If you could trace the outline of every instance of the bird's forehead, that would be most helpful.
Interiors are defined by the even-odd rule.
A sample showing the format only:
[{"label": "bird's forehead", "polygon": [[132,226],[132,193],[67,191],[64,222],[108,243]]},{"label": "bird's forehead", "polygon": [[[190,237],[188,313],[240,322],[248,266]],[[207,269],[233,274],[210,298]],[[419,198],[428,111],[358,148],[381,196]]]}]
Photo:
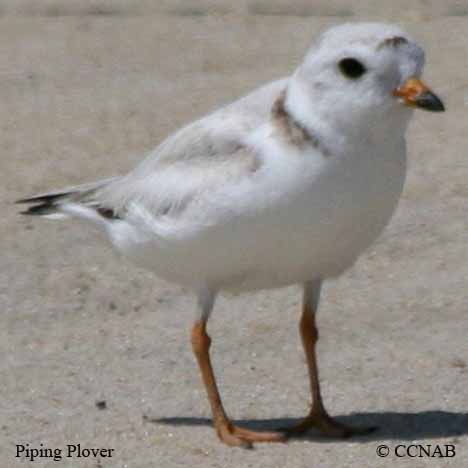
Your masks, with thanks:
[{"label": "bird's forehead", "polygon": [[393,48],[404,44],[408,44],[414,42],[402,29],[395,25],[380,23],[351,23],[334,27],[328,30],[320,36],[318,43],[320,48],[339,49],[345,47],[360,46],[370,48],[377,50],[385,47]]},{"label": "bird's forehead", "polygon": [[332,61],[338,56],[352,55],[369,57],[370,55],[385,61],[390,56],[396,57],[401,66],[403,74],[410,73],[419,74],[424,64],[424,51],[408,34],[396,25],[381,23],[351,23],[333,27],[320,36],[318,41],[310,50],[305,59],[314,61],[314,57],[328,61],[331,57]]}]

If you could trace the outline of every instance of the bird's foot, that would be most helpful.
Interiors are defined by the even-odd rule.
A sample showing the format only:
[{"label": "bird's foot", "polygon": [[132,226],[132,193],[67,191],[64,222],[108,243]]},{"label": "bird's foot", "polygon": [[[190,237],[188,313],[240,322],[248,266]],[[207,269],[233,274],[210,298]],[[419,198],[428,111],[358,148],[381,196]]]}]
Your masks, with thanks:
[{"label": "bird's foot", "polygon": [[217,434],[220,440],[227,445],[232,446],[236,446],[246,448],[253,448],[253,443],[260,442],[287,442],[287,435],[283,432],[269,432],[255,431],[239,427],[234,425],[228,421],[219,423],[215,427]]},{"label": "bird's foot", "polygon": [[283,429],[288,436],[300,435],[313,428],[319,431],[323,435],[335,438],[347,438],[356,435],[365,435],[370,433],[377,429],[377,427],[355,427],[343,424],[332,418],[324,409],[320,411],[313,411],[298,424],[289,428]]}]

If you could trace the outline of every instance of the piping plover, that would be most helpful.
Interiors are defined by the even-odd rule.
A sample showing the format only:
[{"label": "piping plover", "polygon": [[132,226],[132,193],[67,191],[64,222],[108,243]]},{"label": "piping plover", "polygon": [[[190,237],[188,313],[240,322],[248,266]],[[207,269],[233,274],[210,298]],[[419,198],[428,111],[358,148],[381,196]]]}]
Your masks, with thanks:
[{"label": "piping plover", "polygon": [[[24,213],[54,218],[67,217],[84,219],[100,227],[118,251],[161,277],[193,289],[198,299],[191,340],[211,406],[214,426],[220,439],[228,445],[247,446],[259,441],[283,441],[288,433],[305,431],[312,426],[330,436],[344,436],[366,431],[341,425],[328,415],[321,400],[315,349],[317,338],[315,319],[322,281],[344,272],[379,235],[395,210],[404,183],[406,167],[405,131],[414,108],[443,112],[443,103],[420,81],[424,60],[423,49],[409,36],[393,24],[362,23],[333,27],[320,36],[291,76],[262,87],[243,98],[189,125],[167,138],[129,174],[20,200],[31,205]],[[312,401],[310,412],[301,424],[284,432],[258,432],[234,426],[224,411],[209,356],[210,339],[205,328],[219,291],[244,291],[280,287],[296,283],[303,284],[303,308],[300,327],[309,372]]]}]

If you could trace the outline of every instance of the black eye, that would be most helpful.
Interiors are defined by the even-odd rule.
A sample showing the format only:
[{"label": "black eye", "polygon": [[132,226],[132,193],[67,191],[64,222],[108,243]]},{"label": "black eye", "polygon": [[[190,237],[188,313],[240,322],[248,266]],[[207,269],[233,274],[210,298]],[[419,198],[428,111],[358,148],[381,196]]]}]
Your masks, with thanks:
[{"label": "black eye", "polygon": [[340,61],[338,65],[342,73],[348,78],[352,79],[356,79],[362,76],[366,71],[366,69],[362,63],[357,60],[353,58],[345,58]]}]

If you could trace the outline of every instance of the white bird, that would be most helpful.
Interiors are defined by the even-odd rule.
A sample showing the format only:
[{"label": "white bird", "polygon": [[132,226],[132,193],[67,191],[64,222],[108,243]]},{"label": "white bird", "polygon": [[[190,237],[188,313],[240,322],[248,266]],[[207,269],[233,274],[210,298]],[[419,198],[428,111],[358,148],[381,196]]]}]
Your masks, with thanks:
[{"label": "white bird", "polygon": [[[85,219],[103,229],[115,248],[134,262],[167,280],[192,288],[198,297],[197,313],[192,330],[191,341],[212,409],[213,423],[219,438],[229,446],[250,446],[253,442],[285,440],[286,435],[314,427],[326,435],[345,436],[366,431],[341,425],[327,414],[321,399],[315,349],[317,338],[315,319],[322,281],[338,276],[376,239],[390,219],[401,194],[406,172],[405,132],[413,108],[444,111],[443,103],[420,81],[425,53],[415,41],[397,26],[375,23],[338,25],[322,34],[290,77],[267,84],[243,98],[183,128],[163,141],[149,156],[127,175],[37,196],[18,201],[33,204],[25,213],[50,217],[71,217]],[[239,292],[297,284],[303,284],[303,308],[300,327],[309,372],[312,401],[310,412],[299,425],[284,432],[259,432],[235,426],[224,411],[209,356],[210,338],[205,329],[217,294],[223,291]]]}]

